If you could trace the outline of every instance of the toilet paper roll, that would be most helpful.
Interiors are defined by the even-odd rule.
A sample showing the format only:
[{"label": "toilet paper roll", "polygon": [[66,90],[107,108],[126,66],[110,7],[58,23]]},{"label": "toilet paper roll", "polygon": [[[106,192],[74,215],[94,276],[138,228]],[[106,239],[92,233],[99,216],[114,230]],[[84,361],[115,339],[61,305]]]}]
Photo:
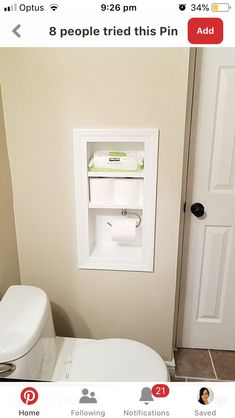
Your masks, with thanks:
[{"label": "toilet paper roll", "polygon": [[125,216],[126,217],[122,216],[121,217],[113,218],[111,222],[112,223],[111,232],[111,237],[112,241],[125,241],[134,240],[136,236],[136,218],[133,218]]},{"label": "toilet paper roll", "polygon": [[143,202],[143,179],[129,179],[125,178],[123,179],[115,179],[115,195],[116,201],[120,204],[126,203],[127,204],[138,204]]},{"label": "toilet paper roll", "polygon": [[90,199],[91,203],[96,204],[100,204],[111,203],[113,202],[114,188],[114,179],[112,178],[90,178]]}]

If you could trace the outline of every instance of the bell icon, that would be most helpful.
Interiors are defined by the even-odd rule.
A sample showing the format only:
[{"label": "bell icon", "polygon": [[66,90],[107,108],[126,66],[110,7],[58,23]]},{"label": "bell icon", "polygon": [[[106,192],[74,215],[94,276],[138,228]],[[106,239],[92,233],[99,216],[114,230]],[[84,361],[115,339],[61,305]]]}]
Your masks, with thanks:
[{"label": "bell icon", "polygon": [[152,393],[151,388],[147,387],[144,387],[141,392],[141,398],[138,400],[143,402],[147,405],[150,402],[154,400],[152,397]]}]

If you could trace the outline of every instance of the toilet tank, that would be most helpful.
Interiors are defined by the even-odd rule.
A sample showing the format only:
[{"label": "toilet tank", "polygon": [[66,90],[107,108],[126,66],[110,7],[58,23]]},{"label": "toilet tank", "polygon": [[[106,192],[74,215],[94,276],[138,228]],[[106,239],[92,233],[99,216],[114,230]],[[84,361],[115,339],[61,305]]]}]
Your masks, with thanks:
[{"label": "toilet tank", "polygon": [[[12,379],[41,380],[50,380],[56,359],[56,340],[54,326],[51,311],[50,303],[46,294],[43,290],[32,286],[17,285],[9,287],[0,303],[0,377]],[[4,372],[7,369],[6,364],[12,364],[12,371]]]}]

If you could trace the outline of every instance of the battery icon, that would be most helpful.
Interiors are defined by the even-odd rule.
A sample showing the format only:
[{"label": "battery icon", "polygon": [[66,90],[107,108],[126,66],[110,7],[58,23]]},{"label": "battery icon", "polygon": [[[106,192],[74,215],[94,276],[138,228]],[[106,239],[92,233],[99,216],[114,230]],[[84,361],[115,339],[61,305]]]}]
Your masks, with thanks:
[{"label": "battery icon", "polygon": [[213,3],[211,6],[211,10],[214,12],[228,12],[231,8],[231,6],[227,3]]}]

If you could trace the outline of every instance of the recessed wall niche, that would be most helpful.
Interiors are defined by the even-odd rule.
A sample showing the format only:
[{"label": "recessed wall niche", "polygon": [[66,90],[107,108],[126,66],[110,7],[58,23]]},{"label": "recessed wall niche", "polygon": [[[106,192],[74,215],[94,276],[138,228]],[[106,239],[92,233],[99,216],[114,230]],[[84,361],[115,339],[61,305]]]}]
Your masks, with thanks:
[{"label": "recessed wall niche", "polygon": [[97,269],[143,271],[153,271],[155,230],[156,196],[158,149],[158,141],[159,131],[155,129],[74,129],[75,153],[75,170],[78,252],[78,267],[84,269]]}]

